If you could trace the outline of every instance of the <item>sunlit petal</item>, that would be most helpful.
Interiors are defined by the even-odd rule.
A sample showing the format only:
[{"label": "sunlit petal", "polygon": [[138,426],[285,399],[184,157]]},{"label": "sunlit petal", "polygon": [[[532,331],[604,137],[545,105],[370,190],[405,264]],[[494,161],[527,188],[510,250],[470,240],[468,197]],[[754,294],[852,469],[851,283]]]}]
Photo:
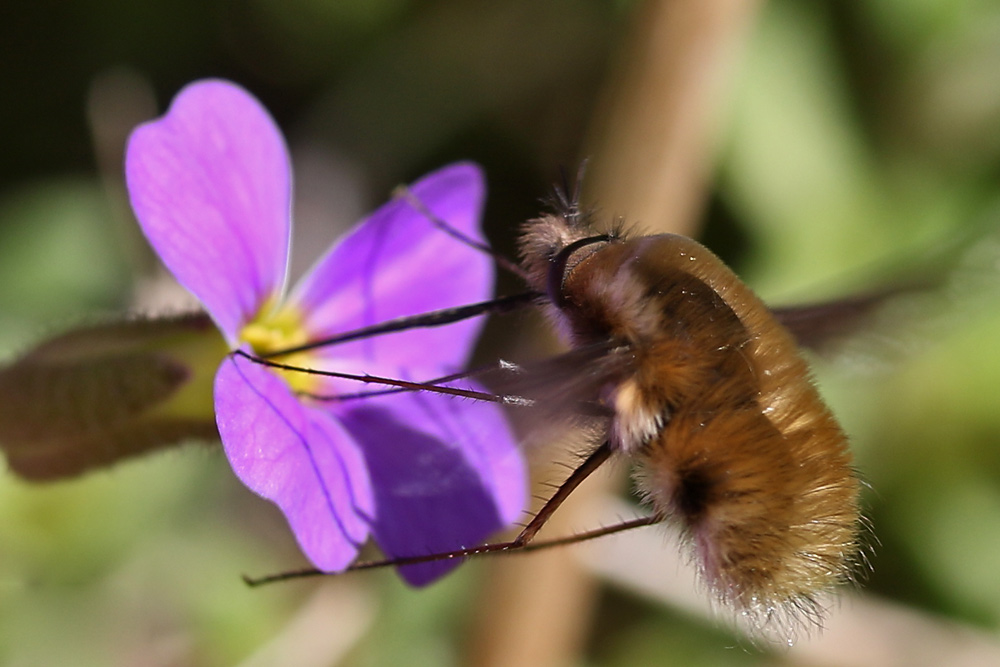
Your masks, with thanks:
[{"label": "sunlit petal", "polygon": [[369,475],[355,440],[337,421],[324,411],[305,406],[293,395],[280,377],[261,366],[240,357],[230,356],[220,367],[216,380],[216,410],[218,427],[227,456],[234,471],[247,487],[278,505],[284,513],[305,555],[321,570],[340,571],[351,562],[368,535],[370,518],[375,510]]},{"label": "sunlit petal", "polygon": [[209,80],[190,84],[177,95],[165,116],[136,128],[129,141],[126,157],[126,177],[131,203],[142,228],[157,253],[183,286],[200,299],[230,343],[234,344],[240,327],[283,288],[289,243],[291,174],[288,155],[282,135],[265,109],[243,89],[229,82]]},{"label": "sunlit petal", "polygon": [[[492,295],[494,273],[492,257],[460,241],[435,226],[427,216],[402,198],[396,198],[373,213],[324,256],[293,293],[292,300],[306,317],[306,327],[314,338],[363,327],[390,319],[488,299]],[[378,373],[387,368],[401,366],[434,374],[451,371],[465,363],[482,323],[480,318],[447,326],[367,339],[330,349],[329,354],[365,360],[369,372]],[[482,241],[479,224],[485,188],[480,168],[470,163],[456,163],[425,176],[411,187],[412,194],[436,216],[467,236]]]}]

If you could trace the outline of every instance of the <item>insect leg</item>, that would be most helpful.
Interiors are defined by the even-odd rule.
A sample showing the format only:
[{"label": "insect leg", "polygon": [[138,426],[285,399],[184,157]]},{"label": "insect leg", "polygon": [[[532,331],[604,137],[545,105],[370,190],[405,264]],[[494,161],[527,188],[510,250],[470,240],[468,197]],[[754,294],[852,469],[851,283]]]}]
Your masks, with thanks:
[{"label": "insect leg", "polygon": [[[551,541],[531,543],[534,537],[556,510],[583,481],[611,456],[610,442],[605,442],[592,453],[567,479],[513,541],[486,544],[475,547],[418,556],[395,558],[355,563],[344,571],[348,572],[418,564],[502,552],[512,552],[541,549],[573,543],[659,522],[663,518],[657,516],[645,517]],[[304,569],[255,578],[244,576],[244,582],[253,587],[276,582],[332,574],[315,569]]]}]

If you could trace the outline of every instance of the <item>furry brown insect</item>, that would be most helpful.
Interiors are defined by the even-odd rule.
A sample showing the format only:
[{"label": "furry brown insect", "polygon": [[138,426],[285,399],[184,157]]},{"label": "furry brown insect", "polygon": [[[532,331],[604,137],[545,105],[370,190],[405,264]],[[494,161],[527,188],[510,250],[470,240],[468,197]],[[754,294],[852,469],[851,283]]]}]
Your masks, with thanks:
[{"label": "furry brown insect", "polygon": [[[597,445],[514,540],[443,553],[354,564],[351,571],[506,551],[529,550],[570,543],[666,520],[677,522],[687,537],[706,584],[717,599],[737,610],[758,630],[776,618],[780,626],[797,614],[819,619],[817,595],[850,578],[859,547],[859,482],[852,470],[845,435],[817,393],[795,339],[768,308],[716,256],[695,241],[677,235],[633,236],[617,231],[598,235],[572,199],[559,195],[555,212],[526,223],[520,239],[520,272],[534,292],[492,302],[415,317],[343,336],[368,335],[415,326],[436,326],[486,312],[507,310],[532,300],[542,305],[574,349],[556,359],[527,365],[511,391],[491,399],[517,403],[511,396],[539,397],[543,410],[569,410],[605,420],[606,426]],[[637,484],[654,511],[646,517],[547,542],[531,541],[551,515],[586,477],[616,453],[635,462]],[[254,584],[322,573],[309,569],[249,581]],[[421,388],[437,392],[434,380]]]},{"label": "furry brown insect", "polygon": [[521,240],[521,253],[530,284],[549,293],[548,314],[576,348],[605,344],[614,363],[602,363],[603,372],[590,376],[598,399],[612,411],[606,447],[635,461],[637,485],[658,516],[676,521],[685,531],[708,588],[721,600],[760,622],[789,610],[815,611],[815,595],[849,578],[858,547],[859,483],[851,468],[846,436],[816,391],[796,343],[765,306],[716,256],[695,241],[675,235],[630,236],[617,233],[594,235],[585,216],[571,207],[528,223]]}]

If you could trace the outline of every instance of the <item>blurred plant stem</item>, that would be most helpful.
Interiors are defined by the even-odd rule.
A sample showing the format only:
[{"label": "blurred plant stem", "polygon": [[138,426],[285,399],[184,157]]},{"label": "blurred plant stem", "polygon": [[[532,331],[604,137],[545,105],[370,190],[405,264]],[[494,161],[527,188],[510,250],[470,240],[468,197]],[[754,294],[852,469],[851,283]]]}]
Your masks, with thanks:
[{"label": "blurred plant stem", "polygon": [[[630,33],[621,41],[629,47],[610,73],[603,100],[591,124],[590,161],[585,197],[590,205],[599,206],[605,225],[621,214],[650,233],[672,232],[692,236],[705,203],[714,154],[716,130],[734,67],[760,4],[743,0],[704,0],[700,2],[646,1],[635,12]],[[564,549],[554,549],[531,556],[497,559],[483,593],[482,613],[473,640],[469,662],[479,666],[578,664],[590,628],[597,591],[596,583]],[[619,485],[620,475],[599,475],[580,487],[547,525],[546,534],[553,537],[593,526],[580,511],[591,497]],[[535,471],[534,479],[549,483],[557,473],[550,470]],[[536,484],[535,492],[547,497],[552,490]]]}]

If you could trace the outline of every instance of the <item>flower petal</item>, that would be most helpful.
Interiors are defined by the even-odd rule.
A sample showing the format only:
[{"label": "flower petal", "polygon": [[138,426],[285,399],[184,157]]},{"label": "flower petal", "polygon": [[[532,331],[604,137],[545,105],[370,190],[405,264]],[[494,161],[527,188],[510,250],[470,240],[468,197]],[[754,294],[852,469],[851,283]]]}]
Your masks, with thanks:
[{"label": "flower petal", "polygon": [[305,555],[321,570],[340,571],[351,562],[368,535],[370,521],[375,512],[371,486],[364,460],[353,437],[327,412],[305,406],[292,394],[283,380],[267,369],[241,357],[231,355],[220,365],[215,384],[217,424],[227,456],[236,475],[253,491],[277,504],[284,513]]},{"label": "flower petal", "polygon": [[[492,258],[437,228],[427,216],[400,197],[379,208],[338,243],[317,264],[294,291],[291,300],[305,316],[307,330],[316,339],[403,316],[485,300],[492,294],[494,272]],[[402,365],[438,376],[464,364],[482,324],[481,318],[432,329],[421,329],[344,344],[325,354],[363,359],[369,372],[378,373],[387,368]],[[467,236],[482,241],[479,223],[485,188],[480,168],[470,163],[456,163],[425,176],[411,187],[412,194],[439,218]]]},{"label": "flower petal", "polygon": [[[363,446],[363,452],[370,472],[378,509],[371,531],[381,547],[391,557],[422,555],[478,545],[491,535],[514,522],[524,509],[527,495],[525,465],[499,406],[422,393],[397,395],[390,398],[366,401],[364,405],[343,414],[343,423]],[[400,574],[412,585],[425,585],[446,573],[459,563],[453,560],[401,567]]]},{"label": "flower petal", "polygon": [[266,302],[279,296],[284,284],[289,244],[291,169],[283,137],[266,110],[253,96],[234,84],[216,79],[191,83],[176,96],[166,116],[138,127],[129,139],[126,156],[126,177],[131,203],[142,228],[154,249],[179,282],[200,299],[232,346],[240,329]]}]

